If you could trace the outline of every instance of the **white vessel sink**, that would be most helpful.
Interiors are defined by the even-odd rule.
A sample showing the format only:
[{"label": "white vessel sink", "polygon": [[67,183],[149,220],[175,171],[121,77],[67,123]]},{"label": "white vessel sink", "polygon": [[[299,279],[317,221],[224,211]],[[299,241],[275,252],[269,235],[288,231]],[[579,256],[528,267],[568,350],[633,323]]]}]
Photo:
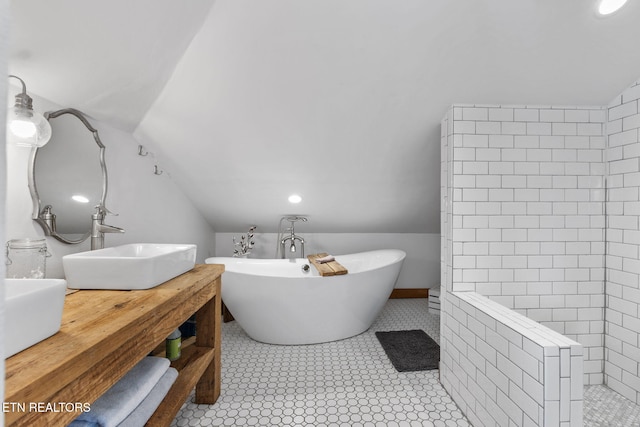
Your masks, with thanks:
[{"label": "white vessel sink", "polygon": [[192,269],[195,265],[196,253],[196,245],[190,244],[130,244],[63,256],[63,266],[67,282],[69,288],[78,289],[95,289],[132,290],[149,289]]},{"label": "white vessel sink", "polygon": [[60,329],[66,289],[66,281],[62,279],[5,279],[5,319],[4,358],[9,357],[55,334]]}]

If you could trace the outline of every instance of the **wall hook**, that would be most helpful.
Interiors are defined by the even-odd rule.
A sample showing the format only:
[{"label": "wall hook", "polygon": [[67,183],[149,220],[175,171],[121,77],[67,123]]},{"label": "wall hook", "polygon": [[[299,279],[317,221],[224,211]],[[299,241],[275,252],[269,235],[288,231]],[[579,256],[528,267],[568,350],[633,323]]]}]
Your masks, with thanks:
[{"label": "wall hook", "polygon": [[157,165],[154,165],[154,174],[157,175],[162,175],[163,171],[164,170],[160,170]]},{"label": "wall hook", "polygon": [[143,156],[147,156],[149,154],[148,151],[146,151],[142,145],[139,145],[138,148],[138,155]]}]

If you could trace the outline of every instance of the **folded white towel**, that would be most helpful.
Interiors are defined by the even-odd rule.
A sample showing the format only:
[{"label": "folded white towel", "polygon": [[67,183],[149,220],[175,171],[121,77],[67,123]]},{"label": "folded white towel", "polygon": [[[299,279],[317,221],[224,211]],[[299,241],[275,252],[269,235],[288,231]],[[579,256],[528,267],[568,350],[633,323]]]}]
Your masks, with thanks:
[{"label": "folded white towel", "polygon": [[82,413],[68,427],[85,427],[89,426],[110,427],[116,426],[132,413],[149,394],[169,368],[170,363],[168,359],[156,357],[146,357],[137,364],[116,383],[93,403],[91,404],[90,411]]},{"label": "folded white towel", "polygon": [[327,256],[320,258],[315,259],[315,261],[321,264],[333,261],[335,260],[335,257],[331,255],[327,255]]},{"label": "folded white towel", "polygon": [[149,394],[132,413],[127,416],[117,427],[137,427],[145,425],[165,397],[178,376],[178,371],[173,368],[169,368]]}]

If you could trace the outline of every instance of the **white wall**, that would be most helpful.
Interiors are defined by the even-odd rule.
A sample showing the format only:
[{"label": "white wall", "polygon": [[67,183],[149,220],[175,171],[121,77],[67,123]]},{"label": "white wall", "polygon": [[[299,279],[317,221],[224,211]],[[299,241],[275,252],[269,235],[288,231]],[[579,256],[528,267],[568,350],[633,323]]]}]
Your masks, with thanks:
[{"label": "white wall", "polygon": [[[170,170],[159,176],[154,175],[154,161],[151,156],[143,157],[137,155],[138,143],[132,135],[90,118],[88,119],[98,130],[102,141],[106,148],[105,154],[109,180],[106,207],[120,216],[106,216],[105,223],[126,229],[124,234],[105,234],[105,247],[137,242],[168,243],[193,243],[198,245],[198,263],[213,254],[215,246],[214,231],[170,177]],[[32,204],[27,181],[29,149],[11,146],[7,150],[7,227],[6,240],[22,238],[36,238],[44,236],[44,232],[32,218]],[[63,255],[91,249],[89,239],[78,245],[66,245],[48,236],[47,247],[52,256],[47,261],[47,277],[64,277],[61,260]],[[34,108],[40,112],[64,108],[31,93],[34,99]],[[18,88],[10,87],[10,99]]]},{"label": "white wall", "polygon": [[[9,27],[9,9],[7,0],[0,0],[0,76],[5,76],[7,73],[8,51]],[[5,203],[6,181],[6,176],[3,172],[0,176],[0,212],[0,242],[4,242],[5,230],[6,223],[5,216],[7,209]],[[0,342],[4,342],[4,288],[3,283],[5,275],[5,262],[0,262]],[[0,120],[0,171],[5,170],[6,160],[6,156],[4,148],[6,144],[5,120]],[[7,86],[7,79],[2,78],[0,81],[0,117],[6,117],[5,99]],[[4,379],[4,355],[2,350],[0,350],[0,378]],[[0,396],[4,400],[4,380],[0,380]],[[0,417],[0,427],[4,426],[4,417]]]},{"label": "white wall", "polygon": [[607,126],[608,140],[607,156],[608,164],[608,192],[607,215],[608,219],[607,240],[607,260],[605,348],[605,384],[635,403],[640,404],[640,264],[638,260],[640,247],[640,79],[611,102],[608,109],[608,122]]},{"label": "white wall", "polygon": [[[440,234],[410,233],[304,233],[304,223],[296,227],[296,234],[305,239],[305,255],[322,252],[326,252],[335,255],[354,253],[378,249],[402,249],[407,254],[395,288],[430,288],[438,285],[440,278]],[[277,237],[276,233],[260,233],[256,230],[255,237],[256,245],[251,256],[258,258],[273,258],[275,254]],[[233,237],[239,238],[245,231],[240,231],[236,233],[216,233],[216,256],[233,256]]]}]

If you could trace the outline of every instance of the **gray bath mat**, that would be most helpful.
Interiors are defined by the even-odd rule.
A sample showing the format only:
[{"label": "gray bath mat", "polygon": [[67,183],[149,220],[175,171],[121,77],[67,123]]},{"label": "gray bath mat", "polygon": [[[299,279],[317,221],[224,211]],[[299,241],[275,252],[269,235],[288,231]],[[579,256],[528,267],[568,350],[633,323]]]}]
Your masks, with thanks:
[{"label": "gray bath mat", "polygon": [[440,357],[440,349],[438,344],[422,330],[406,330],[402,331],[375,332],[375,334],[396,370],[400,372],[417,371],[438,369],[438,365]]}]

